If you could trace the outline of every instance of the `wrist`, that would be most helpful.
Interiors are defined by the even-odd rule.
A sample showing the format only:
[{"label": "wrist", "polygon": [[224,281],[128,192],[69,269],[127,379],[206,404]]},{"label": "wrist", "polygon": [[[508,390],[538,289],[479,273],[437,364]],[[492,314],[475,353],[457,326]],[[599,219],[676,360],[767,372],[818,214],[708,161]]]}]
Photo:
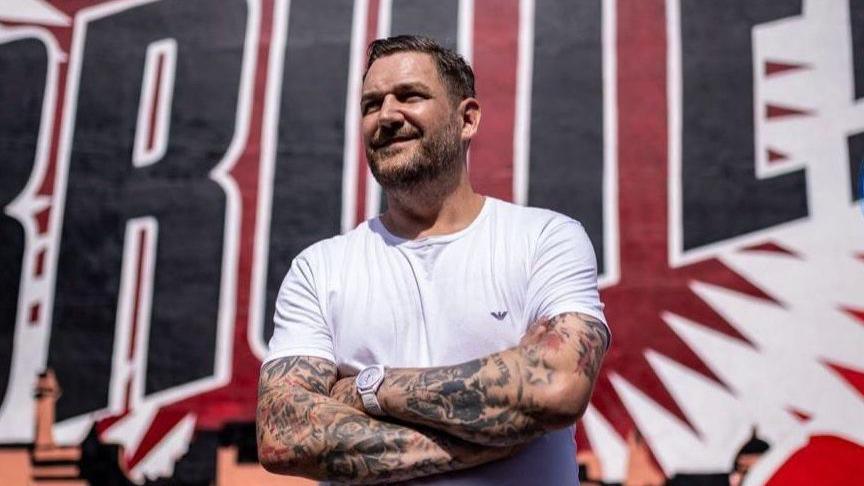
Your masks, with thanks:
[{"label": "wrist", "polygon": [[405,419],[406,402],[410,397],[419,400],[426,395],[419,392],[416,381],[411,379],[415,371],[411,369],[397,368],[387,368],[385,376],[377,392],[377,397],[383,411],[389,416],[399,419]]},{"label": "wrist", "polygon": [[377,395],[378,390],[383,382],[385,374],[385,368],[381,365],[372,365],[362,370],[355,378],[355,387],[357,392],[360,396],[364,410],[369,414],[375,416],[379,416],[386,415],[380,404]]},{"label": "wrist", "polygon": [[387,369],[380,385],[376,393],[376,396],[380,407],[385,415],[391,415],[392,407],[389,398],[390,394],[388,391],[392,384],[392,370]]}]

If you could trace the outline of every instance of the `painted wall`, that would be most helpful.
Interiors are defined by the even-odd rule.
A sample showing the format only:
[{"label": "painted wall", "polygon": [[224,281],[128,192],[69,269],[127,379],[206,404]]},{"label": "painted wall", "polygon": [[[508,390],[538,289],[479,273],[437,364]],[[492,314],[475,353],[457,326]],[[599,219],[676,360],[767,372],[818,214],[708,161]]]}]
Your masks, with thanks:
[{"label": "painted wall", "polygon": [[637,430],[650,450],[650,463],[665,476],[726,472],[754,429],[772,447],[750,476],[753,483],[795,484],[788,479],[851,477],[864,461],[864,187],[864,4],[853,0],[585,0],[173,0],[61,1],[21,0],[0,5],[0,235],[0,444],[31,444],[36,438],[34,391],[38,374],[50,367],[60,387],[52,438],[57,445],[119,444],[124,475],[139,483],[166,475],[182,481],[215,479],[217,448],[237,443],[249,459],[258,367],[271,331],[274,296],[293,256],[310,243],[351,228],[381,210],[381,191],[369,175],[359,142],[358,104],[365,45],[376,37],[402,33],[428,34],[462,53],[473,64],[485,116],[470,155],[471,176],[479,191],[502,199],[554,209],[583,221],[598,253],[602,293],[615,337],[592,403],[576,434],[582,451],[594,451],[604,482],[622,482],[628,474],[628,441]]}]

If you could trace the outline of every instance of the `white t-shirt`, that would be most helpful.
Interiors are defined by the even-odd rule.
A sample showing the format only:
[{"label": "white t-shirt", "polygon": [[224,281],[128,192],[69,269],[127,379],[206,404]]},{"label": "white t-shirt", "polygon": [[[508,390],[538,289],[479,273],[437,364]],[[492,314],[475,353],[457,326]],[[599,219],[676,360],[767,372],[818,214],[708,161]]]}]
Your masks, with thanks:
[{"label": "white t-shirt", "polygon": [[[456,233],[407,241],[390,233],[377,217],[349,232],[312,245],[295,258],[277,296],[274,333],[266,361],[287,356],[313,356],[333,361],[342,374],[354,374],[368,365],[382,364],[388,367],[427,367],[457,364],[516,346],[532,321],[566,312],[581,312],[605,321],[597,287],[596,258],[587,235],[579,222],[549,210],[523,207],[487,197],[479,216],[467,227]],[[511,458],[471,469],[428,478],[422,484],[472,485],[487,484],[577,484],[573,430],[569,428],[542,437]]]}]

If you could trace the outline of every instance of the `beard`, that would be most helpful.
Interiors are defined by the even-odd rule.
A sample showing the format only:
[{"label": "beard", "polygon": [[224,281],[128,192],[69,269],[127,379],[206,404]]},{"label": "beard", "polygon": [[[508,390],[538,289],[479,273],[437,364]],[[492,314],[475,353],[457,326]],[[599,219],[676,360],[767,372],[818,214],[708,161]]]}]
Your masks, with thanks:
[{"label": "beard", "polygon": [[[419,147],[413,147],[411,154],[401,154],[409,148],[393,149],[389,146],[374,149],[368,148],[366,153],[372,175],[385,190],[398,191],[405,191],[427,186],[437,181],[441,184],[446,185],[458,177],[461,162],[459,157],[461,148],[458,120],[454,120],[439,132],[419,139]],[[394,161],[388,166],[383,166],[386,159],[402,158],[402,161]]]}]

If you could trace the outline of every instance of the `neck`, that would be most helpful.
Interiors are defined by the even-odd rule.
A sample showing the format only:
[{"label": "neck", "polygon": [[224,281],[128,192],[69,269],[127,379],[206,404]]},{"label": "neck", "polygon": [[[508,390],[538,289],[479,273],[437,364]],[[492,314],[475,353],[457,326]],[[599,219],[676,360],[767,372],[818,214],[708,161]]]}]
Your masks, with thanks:
[{"label": "neck", "polygon": [[470,225],[479,214],[483,205],[484,197],[474,192],[471,186],[466,167],[463,165],[454,181],[432,181],[424,186],[402,191],[387,191],[387,210],[380,219],[390,232],[401,237],[411,239],[455,233]]}]

